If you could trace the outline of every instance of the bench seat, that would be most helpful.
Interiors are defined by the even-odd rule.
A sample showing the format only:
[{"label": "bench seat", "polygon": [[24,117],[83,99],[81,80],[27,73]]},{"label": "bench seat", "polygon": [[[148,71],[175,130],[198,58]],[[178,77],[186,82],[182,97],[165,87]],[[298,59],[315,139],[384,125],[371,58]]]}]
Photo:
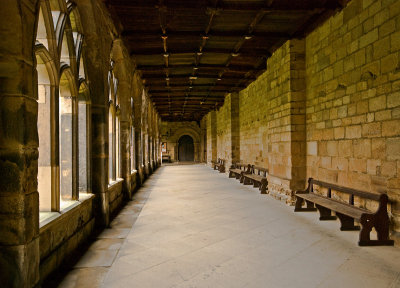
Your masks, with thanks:
[{"label": "bench seat", "polygon": [[218,170],[220,173],[224,173],[225,171],[225,161],[226,160],[219,158],[218,159],[215,163],[215,161],[211,161],[213,166],[214,170]]},{"label": "bench seat", "polygon": [[[229,170],[231,175],[232,174],[236,179],[239,179],[241,174],[244,171],[240,169],[234,169],[230,168]],[[229,178],[234,178],[230,176],[229,176]]]},{"label": "bench seat", "polygon": [[253,185],[253,187],[258,187],[261,192],[261,194],[268,194],[268,182],[267,178],[268,170],[264,168],[252,165],[248,171],[242,173],[243,184],[246,185]]},{"label": "bench seat", "polygon": [[[300,194],[299,193],[295,196],[305,199],[304,200],[313,202],[314,204],[322,206],[334,211],[345,215],[351,217],[359,222],[363,214],[373,214],[373,213],[365,209],[358,208],[345,203],[324,197],[314,193]],[[320,220],[326,220],[322,217],[320,217]],[[337,218],[333,215],[334,219]],[[313,210],[317,210],[316,208]]]},{"label": "bench seat", "polygon": [[[394,245],[394,241],[389,239],[389,217],[387,211],[388,195],[380,193],[374,193],[343,187],[309,178],[307,190],[301,191],[295,193],[296,198],[295,212],[306,211],[314,211],[318,210],[320,214],[320,220],[335,220],[339,218],[341,225],[340,230],[345,231],[360,230],[358,246],[369,246],[386,245],[390,246]],[[355,206],[354,196],[364,199],[376,201],[379,205],[377,211],[371,211],[367,209]],[[340,193],[349,195],[348,203],[338,200],[332,198],[332,190]],[[314,184],[326,190],[326,195],[314,193]],[[370,233],[373,227],[376,230],[378,239],[374,240],[370,239]],[[354,224],[354,221],[358,222],[361,226]],[[303,207],[305,201],[307,207]],[[331,215],[333,211],[336,215]]]},{"label": "bench seat", "polygon": [[251,170],[251,165],[247,164],[239,163],[234,163],[229,170],[229,178],[233,178],[240,179],[241,184],[243,182],[242,178],[242,174]]}]

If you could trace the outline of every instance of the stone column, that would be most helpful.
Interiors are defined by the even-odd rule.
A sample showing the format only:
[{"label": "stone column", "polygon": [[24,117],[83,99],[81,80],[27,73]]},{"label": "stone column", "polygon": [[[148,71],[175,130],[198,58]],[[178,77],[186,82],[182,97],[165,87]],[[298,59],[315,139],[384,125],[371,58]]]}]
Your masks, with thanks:
[{"label": "stone column", "polygon": [[[120,145],[121,161],[120,166],[121,172],[121,176],[124,180],[123,189],[124,197],[127,199],[131,199],[132,196],[130,186],[131,188],[131,182],[130,159],[130,120],[130,87],[129,82],[119,80],[119,95],[121,103],[120,108]],[[122,63],[118,62],[118,65],[125,65]]]},{"label": "stone column", "polygon": [[201,156],[199,156],[200,152],[199,154],[200,150],[200,144],[199,142],[195,142],[194,145],[194,160],[195,162],[199,162],[200,161],[199,157]]},{"label": "stone column", "polygon": [[37,77],[32,50],[35,40],[35,17],[38,7],[34,1],[3,0],[0,13],[0,126],[0,197],[0,282],[2,287],[32,287],[37,285],[39,281],[39,200],[37,188],[38,156],[38,142],[37,119],[38,115],[37,92]]},{"label": "stone column", "polygon": [[203,117],[200,124],[201,131],[200,136],[201,137],[200,142],[200,161],[203,162],[207,162],[207,122],[206,117]]},{"label": "stone column", "polygon": [[[293,204],[294,199],[293,195],[296,190],[304,189],[306,177],[306,156],[305,101],[306,97],[305,92],[306,88],[305,75],[305,40],[294,39],[287,42],[276,52],[268,60],[268,65],[271,75],[268,81],[276,81],[281,84],[280,89],[285,92],[277,93],[272,89],[267,91],[267,95],[272,98],[268,110],[269,119],[268,134],[268,166],[269,170],[268,181],[268,189],[271,195],[277,198]],[[282,65],[282,59],[286,60]],[[274,121],[280,117],[280,121]]]},{"label": "stone column", "polygon": [[91,103],[91,129],[90,133],[91,137],[91,163],[93,168],[91,176],[92,190],[96,197],[96,205],[95,209],[96,225],[103,226],[108,226],[110,218],[108,192],[107,194],[108,186],[108,97],[107,76],[108,70],[106,71],[104,67],[108,67],[109,61],[109,55],[98,47],[106,47],[107,45],[101,41],[97,35],[101,33],[98,25],[93,25],[93,21],[96,21],[97,16],[92,9],[93,7],[91,1],[79,1],[77,3],[81,16],[82,26],[85,27],[86,51],[86,70],[90,81]]},{"label": "stone column", "polygon": [[[291,107],[291,116],[290,120],[291,124],[291,158],[292,166],[290,187],[291,191],[301,190],[306,184],[306,102],[305,55],[305,39],[300,40],[291,40],[291,47],[290,53],[291,59]],[[295,200],[291,196],[292,201]]]},{"label": "stone column", "polygon": [[217,120],[216,111],[212,111],[208,114],[207,123],[207,163],[211,165],[211,161],[216,161],[217,159]]},{"label": "stone column", "polygon": [[226,168],[230,168],[228,167],[233,163],[239,162],[240,160],[240,132],[239,111],[239,93],[236,92],[231,94],[231,162],[226,164]]}]

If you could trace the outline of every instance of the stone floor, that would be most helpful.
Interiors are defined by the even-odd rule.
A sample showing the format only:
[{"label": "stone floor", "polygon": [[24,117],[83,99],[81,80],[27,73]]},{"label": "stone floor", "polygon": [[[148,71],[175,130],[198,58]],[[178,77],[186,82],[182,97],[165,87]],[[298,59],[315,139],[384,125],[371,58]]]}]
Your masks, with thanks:
[{"label": "stone floor", "polygon": [[357,247],[358,232],[339,232],[339,221],[319,222],[316,213],[294,213],[293,209],[267,195],[260,195],[257,189],[242,184],[203,165],[163,166],[155,172],[136,195],[134,200],[128,204],[112,223],[111,228],[104,231],[62,281],[59,287],[203,287],[221,288],[254,287],[400,287],[400,249],[392,247]]}]

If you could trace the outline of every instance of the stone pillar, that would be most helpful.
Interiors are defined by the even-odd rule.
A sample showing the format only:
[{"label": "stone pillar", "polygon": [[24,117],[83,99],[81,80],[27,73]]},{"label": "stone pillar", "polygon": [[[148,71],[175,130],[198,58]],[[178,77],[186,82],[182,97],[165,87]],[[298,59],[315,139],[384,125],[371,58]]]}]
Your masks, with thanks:
[{"label": "stone pillar", "polygon": [[132,78],[132,83],[131,87],[133,92],[133,101],[134,117],[133,122],[134,120],[135,140],[135,159],[136,167],[135,167],[137,171],[136,178],[137,187],[142,186],[144,178],[143,167],[143,152],[142,147],[143,149],[142,124],[142,102],[143,92],[141,84],[141,80],[137,73],[135,73]]},{"label": "stone pillar", "polygon": [[[307,170],[306,163],[306,100],[305,57],[305,41],[304,40],[291,40],[291,48],[290,52],[291,62],[291,100],[291,116],[290,120],[291,124],[291,163],[292,163],[290,187],[291,191],[301,190],[306,184],[306,174]],[[294,201],[293,197],[290,198]]]},{"label": "stone pillar", "polygon": [[194,142],[194,160],[195,162],[199,162],[200,161],[199,157],[200,147],[200,143],[198,142]]},{"label": "stone pillar", "polygon": [[[268,65],[271,77],[268,81],[278,81],[283,92],[277,93],[272,89],[267,91],[271,100],[269,110],[269,124],[268,128],[269,138],[268,165],[269,163],[268,188],[271,195],[292,204],[294,199],[293,195],[295,190],[304,189],[306,177],[306,158],[305,99],[305,45],[304,40],[291,40],[287,42],[268,59]],[[280,121],[274,121],[280,117]],[[281,59],[285,59],[284,63]]]},{"label": "stone pillar", "polygon": [[208,114],[207,125],[207,163],[211,164],[211,161],[216,161],[217,159],[217,120],[216,111],[212,111]]},{"label": "stone pillar", "polygon": [[200,162],[207,162],[207,120],[204,116],[200,123],[201,132],[200,135],[201,139],[200,140]]},{"label": "stone pillar", "polygon": [[2,176],[0,180],[0,280],[2,287],[32,287],[37,285],[39,281],[39,200],[37,188],[38,156],[38,142],[37,119],[38,115],[37,92],[37,75],[35,70],[32,47],[35,41],[35,18],[37,8],[36,1],[26,1],[4,0],[0,12],[0,63],[1,67],[0,72],[0,172]]},{"label": "stone pillar", "polygon": [[[131,188],[131,180],[130,157],[130,105],[130,87],[129,82],[119,80],[119,86],[118,90],[121,103],[120,108],[120,145],[121,161],[120,166],[121,172],[121,176],[124,180],[123,188],[123,192],[126,199],[131,199],[132,196],[130,186]],[[117,65],[125,65],[118,61]]]},{"label": "stone pillar", "polygon": [[[228,164],[230,165],[233,163],[240,162],[240,132],[239,111],[239,93],[236,92],[231,94],[231,163]],[[227,168],[229,167],[227,164]]]},{"label": "stone pillar", "polygon": [[146,179],[149,175],[149,157],[148,152],[149,154],[148,147],[149,138],[147,133],[143,133],[143,140],[144,138],[143,145],[143,155],[144,159],[143,163],[144,167],[144,172]]},{"label": "stone pillar", "polygon": [[104,59],[108,59],[101,54],[102,50],[98,48],[103,46],[104,43],[100,43],[97,30],[91,29],[89,27],[94,27],[93,23],[96,19],[96,15],[92,9],[92,3],[88,1],[77,1],[83,27],[88,27],[85,31],[86,46],[85,49],[88,53],[86,59],[86,70],[90,81],[91,103],[91,129],[90,133],[91,137],[91,163],[93,168],[91,176],[92,190],[96,197],[96,205],[95,209],[96,225],[101,226],[108,226],[110,221],[109,202],[107,190],[108,190],[108,97],[107,76],[108,70],[105,71]]},{"label": "stone pillar", "polygon": [[98,219],[102,226],[108,226],[109,222],[109,202],[107,190],[108,188],[108,170],[107,172],[108,163],[108,106],[104,105],[92,105],[92,163],[95,168],[92,174],[92,184],[93,192],[97,197],[97,202],[99,206],[96,210],[96,218]]},{"label": "stone pillar", "polygon": [[143,178],[142,177],[143,173],[142,164],[142,137],[141,139],[142,134],[140,129],[141,128],[136,126],[135,129],[135,153],[136,161],[137,177],[137,182],[139,187],[143,182]]}]

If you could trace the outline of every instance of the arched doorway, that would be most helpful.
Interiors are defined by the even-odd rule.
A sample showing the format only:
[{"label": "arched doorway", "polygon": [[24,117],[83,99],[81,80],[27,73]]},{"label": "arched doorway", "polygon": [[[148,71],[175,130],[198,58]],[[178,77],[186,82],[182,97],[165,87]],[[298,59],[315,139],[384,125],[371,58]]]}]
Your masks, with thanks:
[{"label": "arched doorway", "polygon": [[178,156],[179,161],[194,161],[194,145],[193,138],[188,135],[183,135],[179,140]]}]

